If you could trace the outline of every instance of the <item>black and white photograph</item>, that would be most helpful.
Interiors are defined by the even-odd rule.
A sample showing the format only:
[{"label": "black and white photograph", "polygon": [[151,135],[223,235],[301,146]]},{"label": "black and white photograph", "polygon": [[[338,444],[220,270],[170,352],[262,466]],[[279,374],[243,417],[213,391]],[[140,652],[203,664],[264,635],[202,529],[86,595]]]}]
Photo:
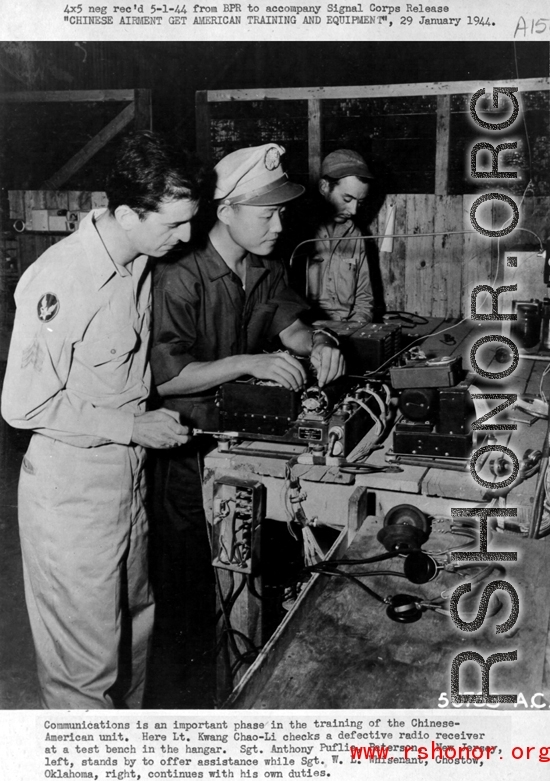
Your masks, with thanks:
[{"label": "black and white photograph", "polygon": [[[64,36],[93,32],[93,40],[1,40],[0,375],[2,383],[0,537],[0,709],[2,742],[10,741],[9,716],[30,741],[31,763],[18,737],[5,755],[11,778],[351,777],[432,778],[443,770],[489,778],[543,778],[550,755],[546,722],[550,701],[550,54],[548,19],[518,15],[504,40],[479,40],[494,18],[464,2],[459,7],[393,6],[192,6],[66,7]],[[323,37],[281,41],[281,31],[321,16]],[[111,16],[116,24],[139,26],[140,40],[95,39]],[[228,40],[191,40],[195,25],[224,26]],[[371,26],[393,21],[396,39],[415,26],[411,40],[377,39]],[[257,26],[247,40],[231,40],[244,23]],[[156,29],[158,18],[172,25],[169,41]],[[132,711],[105,719],[102,710]],[[191,39],[173,40],[178,25]]]}]

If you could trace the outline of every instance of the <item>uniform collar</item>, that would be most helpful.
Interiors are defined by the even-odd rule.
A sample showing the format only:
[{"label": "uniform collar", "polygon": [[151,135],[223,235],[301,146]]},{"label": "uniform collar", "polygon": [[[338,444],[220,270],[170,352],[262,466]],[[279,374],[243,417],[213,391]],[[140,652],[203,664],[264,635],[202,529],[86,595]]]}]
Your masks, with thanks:
[{"label": "uniform collar", "polygon": [[329,237],[344,237],[355,230],[355,223],[351,218],[342,223],[338,223],[328,220],[322,225]]},{"label": "uniform collar", "polygon": [[115,274],[120,277],[135,276],[140,277],[147,262],[147,257],[143,255],[137,257],[133,262],[133,269],[132,273],[116,264],[109,254],[97,230],[95,222],[100,215],[105,212],[105,209],[96,209],[87,215],[80,224],[78,234],[85,252],[97,290],[101,289]]},{"label": "uniform collar", "polygon": [[[214,281],[226,275],[234,273],[221,256],[208,237],[208,244],[207,248],[208,256],[208,260],[206,264],[206,272],[210,280]],[[267,271],[264,260],[258,256],[248,253],[248,270],[257,269]],[[254,280],[257,276],[257,272],[254,272]]]}]

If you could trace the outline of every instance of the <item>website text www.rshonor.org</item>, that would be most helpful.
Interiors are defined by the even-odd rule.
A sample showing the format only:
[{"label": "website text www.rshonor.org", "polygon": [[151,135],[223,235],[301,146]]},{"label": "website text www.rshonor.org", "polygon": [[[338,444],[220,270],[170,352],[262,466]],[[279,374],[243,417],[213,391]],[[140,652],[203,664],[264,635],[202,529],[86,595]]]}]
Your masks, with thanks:
[{"label": "website text www.rshonor.org", "polygon": [[[425,762],[429,760],[445,764],[475,764],[484,759],[500,758],[501,754],[496,746],[457,744],[447,744],[432,740],[429,745],[382,745],[372,744],[368,746],[350,746],[350,757],[352,761],[358,761],[365,760],[374,762],[405,763]],[[511,751],[511,759],[535,759],[543,763],[550,762],[550,746],[514,746]]]},{"label": "website text www.rshonor.org", "polygon": [[[486,733],[470,728],[462,729],[459,721],[435,721],[427,719],[412,719],[408,725],[403,721],[391,718],[387,722],[388,727],[392,729],[392,733],[384,733],[390,740],[394,737],[400,741],[411,741],[393,744],[372,742],[371,738],[379,738],[381,734],[379,729],[362,732],[354,730],[343,733],[350,739],[370,740],[367,745],[349,745],[349,755],[352,762],[368,761],[376,763],[418,763],[427,764],[429,760],[442,764],[483,764],[483,760],[503,759],[503,750],[496,745],[490,745],[485,742]],[[509,755],[513,760],[528,759],[543,763],[550,762],[550,746],[525,746],[511,746]],[[338,751],[342,744],[337,743],[331,747],[326,746],[327,750]],[[419,739],[430,741],[426,743],[418,743]]]}]

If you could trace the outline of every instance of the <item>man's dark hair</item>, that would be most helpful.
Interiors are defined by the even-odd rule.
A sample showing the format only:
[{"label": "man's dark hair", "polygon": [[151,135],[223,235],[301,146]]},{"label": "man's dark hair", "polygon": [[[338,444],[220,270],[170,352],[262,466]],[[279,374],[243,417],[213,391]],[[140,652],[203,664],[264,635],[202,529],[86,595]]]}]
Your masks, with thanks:
[{"label": "man's dark hair", "polygon": [[[320,177],[328,183],[329,188],[329,192],[332,192],[336,186],[341,180],[343,178],[348,178],[346,177],[341,177],[337,178],[327,175]],[[369,184],[372,180],[368,178],[363,176],[359,176],[352,174],[357,179],[364,184]]]},{"label": "man's dark hair", "polygon": [[126,205],[135,210],[141,217],[147,212],[157,212],[162,203],[183,199],[198,201],[205,195],[209,182],[205,169],[197,158],[181,147],[176,145],[163,135],[150,131],[138,131],[124,137],[119,144],[113,169],[106,188],[109,212],[114,213],[118,206]]}]

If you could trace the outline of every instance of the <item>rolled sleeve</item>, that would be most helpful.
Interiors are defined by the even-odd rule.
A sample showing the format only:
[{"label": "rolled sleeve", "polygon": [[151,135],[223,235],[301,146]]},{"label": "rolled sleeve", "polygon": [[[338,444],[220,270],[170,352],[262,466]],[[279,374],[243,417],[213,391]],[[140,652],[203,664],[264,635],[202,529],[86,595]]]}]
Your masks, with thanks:
[{"label": "rolled sleeve", "polygon": [[152,349],[151,354],[151,364],[154,381],[157,386],[161,385],[178,376],[187,365],[196,361],[197,359],[189,353],[184,352],[177,344],[155,344]]},{"label": "rolled sleeve", "polygon": [[270,298],[270,302],[276,305],[276,309],[271,326],[270,333],[270,337],[273,338],[279,334],[307,312],[310,308],[306,302],[298,293],[288,286],[285,273],[281,273],[281,275]]},{"label": "rolled sleeve", "polygon": [[[151,352],[151,365],[154,381],[157,386],[161,385],[179,375],[182,370],[190,363],[194,362],[198,359],[190,352],[196,341],[196,317],[194,308],[191,302],[179,295],[175,294],[171,288],[167,289],[157,288],[153,300],[153,344]],[[179,290],[187,289],[182,285]]]}]

